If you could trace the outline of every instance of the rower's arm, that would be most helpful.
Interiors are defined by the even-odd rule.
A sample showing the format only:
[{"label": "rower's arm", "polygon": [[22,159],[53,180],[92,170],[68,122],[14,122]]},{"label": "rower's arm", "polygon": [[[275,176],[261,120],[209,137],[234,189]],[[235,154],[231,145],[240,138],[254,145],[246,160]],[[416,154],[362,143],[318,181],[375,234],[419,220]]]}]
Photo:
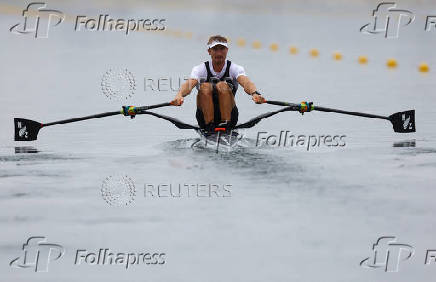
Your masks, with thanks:
[{"label": "rower's arm", "polygon": [[244,75],[240,75],[237,79],[238,83],[243,87],[245,92],[249,95],[252,96],[253,101],[258,104],[265,103],[266,101],[257,90],[255,85],[248,77]]},{"label": "rower's arm", "polygon": [[181,85],[180,89],[174,99],[171,103],[172,105],[181,106],[183,103],[183,97],[184,97],[190,94],[192,90],[198,83],[199,82],[195,79],[190,78]]},{"label": "rower's arm", "polygon": [[192,90],[198,83],[199,82],[195,79],[190,78],[182,84],[178,93],[177,92],[177,96],[185,97],[186,96],[190,94]]},{"label": "rower's arm", "polygon": [[256,91],[256,87],[254,83],[250,80],[248,76],[242,75],[240,75],[237,79],[238,83],[243,87],[245,92],[249,95],[253,95],[251,94]]}]

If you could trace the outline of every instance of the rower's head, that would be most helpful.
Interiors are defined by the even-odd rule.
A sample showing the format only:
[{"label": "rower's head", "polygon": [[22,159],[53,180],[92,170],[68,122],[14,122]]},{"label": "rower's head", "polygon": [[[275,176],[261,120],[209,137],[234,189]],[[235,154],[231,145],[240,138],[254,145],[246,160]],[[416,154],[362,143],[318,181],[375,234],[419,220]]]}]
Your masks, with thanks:
[{"label": "rower's head", "polygon": [[225,62],[228,50],[227,43],[227,39],[224,37],[220,35],[216,35],[210,37],[207,44],[208,48],[208,52],[211,57],[212,61],[212,62],[220,64]]}]

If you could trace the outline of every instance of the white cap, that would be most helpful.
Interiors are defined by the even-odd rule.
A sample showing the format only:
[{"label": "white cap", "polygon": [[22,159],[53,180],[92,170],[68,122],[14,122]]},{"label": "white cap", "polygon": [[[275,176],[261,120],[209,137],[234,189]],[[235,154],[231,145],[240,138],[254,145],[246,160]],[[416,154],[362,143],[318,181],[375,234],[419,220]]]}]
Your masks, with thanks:
[{"label": "white cap", "polygon": [[207,45],[209,50],[211,48],[212,48],[217,45],[221,45],[227,47],[228,47],[227,43],[225,42],[214,41]]}]

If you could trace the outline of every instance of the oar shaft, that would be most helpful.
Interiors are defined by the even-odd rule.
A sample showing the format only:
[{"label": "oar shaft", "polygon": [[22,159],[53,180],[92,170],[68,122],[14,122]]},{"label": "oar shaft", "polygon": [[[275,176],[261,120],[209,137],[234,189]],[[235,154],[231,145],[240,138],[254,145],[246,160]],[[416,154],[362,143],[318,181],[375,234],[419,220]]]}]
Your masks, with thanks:
[{"label": "oar shaft", "polygon": [[[48,126],[59,124],[63,124],[81,121],[90,119],[101,118],[120,114],[124,114],[123,113],[122,111],[115,111],[111,112],[107,112],[99,114],[91,115],[83,117],[67,119],[53,122],[49,123],[43,124],[43,127]],[[140,113],[147,110],[163,107],[172,105],[170,104],[172,103],[163,103],[159,104],[153,105],[148,106],[136,107],[136,110]]]},{"label": "oar shaft", "polygon": [[[358,112],[347,111],[336,109],[328,108],[324,107],[314,106],[314,110],[319,111],[328,112],[332,112],[349,115],[364,117],[369,118],[377,118],[381,119],[390,120],[390,118],[385,116],[376,115]],[[277,101],[267,101],[266,103],[274,105],[283,106],[299,106],[298,104],[285,102]]]},{"label": "oar shaft", "polygon": [[63,124],[75,122],[85,120],[91,119],[100,118],[121,114],[121,111],[114,111],[112,112],[107,112],[99,114],[92,115],[83,117],[67,119],[53,122],[49,123],[43,124],[43,127],[48,126],[59,124]]},{"label": "oar shaft", "polygon": [[358,112],[345,111],[343,110],[334,109],[323,107],[314,106],[314,110],[319,111],[328,112],[332,112],[350,115],[363,117],[370,118],[375,118],[389,120],[389,117],[371,114],[364,113]]}]

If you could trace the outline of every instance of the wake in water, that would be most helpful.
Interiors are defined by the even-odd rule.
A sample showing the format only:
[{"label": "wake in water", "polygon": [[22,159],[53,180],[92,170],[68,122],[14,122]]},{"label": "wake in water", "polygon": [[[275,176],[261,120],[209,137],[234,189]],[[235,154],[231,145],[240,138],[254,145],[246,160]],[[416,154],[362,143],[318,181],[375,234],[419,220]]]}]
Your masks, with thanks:
[{"label": "wake in water", "polygon": [[247,148],[264,147],[262,146],[257,146],[255,139],[249,138],[245,135],[245,130],[234,130],[228,133],[217,133],[205,134],[199,131],[199,138],[181,139],[166,143],[172,148],[177,149],[189,149],[205,151],[210,152],[228,152],[237,151],[243,148]]}]

